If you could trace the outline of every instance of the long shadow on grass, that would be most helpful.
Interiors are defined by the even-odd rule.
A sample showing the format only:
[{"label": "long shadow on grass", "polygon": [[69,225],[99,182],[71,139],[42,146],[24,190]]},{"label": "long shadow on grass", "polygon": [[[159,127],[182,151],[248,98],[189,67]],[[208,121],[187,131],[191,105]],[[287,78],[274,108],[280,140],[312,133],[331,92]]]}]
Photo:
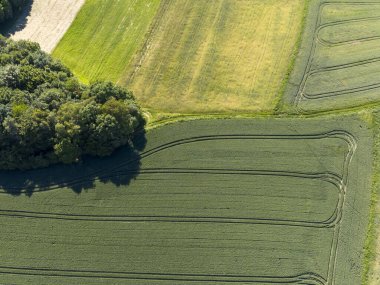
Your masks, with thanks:
[{"label": "long shadow on grass", "polygon": [[30,14],[32,9],[33,1],[34,0],[28,0],[22,10],[17,13],[16,17],[15,17],[11,20],[10,20],[5,23],[1,24],[0,29],[0,34],[1,34],[8,37],[17,32],[24,29],[27,23],[27,18]]},{"label": "long shadow on grass", "polygon": [[23,194],[30,196],[36,192],[49,191],[65,187],[69,188],[79,194],[84,190],[95,188],[95,182],[98,181],[105,183],[112,183],[117,186],[128,185],[139,173],[141,162],[140,152],[144,150],[146,143],[145,133],[139,133],[132,142],[133,146],[125,146],[115,151],[111,156],[102,158],[90,157],[85,157],[80,163],[71,165],[55,165],[42,169],[23,171],[0,171],[0,188],[7,193],[16,196]]}]

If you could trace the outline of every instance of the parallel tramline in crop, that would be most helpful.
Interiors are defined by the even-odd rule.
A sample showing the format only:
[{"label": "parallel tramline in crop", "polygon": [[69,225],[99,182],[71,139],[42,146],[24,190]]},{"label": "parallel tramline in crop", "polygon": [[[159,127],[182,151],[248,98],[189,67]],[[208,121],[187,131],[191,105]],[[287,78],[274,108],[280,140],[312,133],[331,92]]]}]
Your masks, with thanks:
[{"label": "parallel tramline in crop", "polygon": [[[69,284],[74,278],[76,284],[150,285],[173,284],[189,285],[195,282],[202,284],[309,284],[318,285],[343,284],[356,285],[360,278],[360,257],[355,253],[361,249],[366,227],[361,228],[367,217],[369,168],[362,160],[367,161],[368,131],[359,127],[363,123],[357,119],[348,118],[340,125],[332,120],[253,120],[196,121],[165,126],[148,132],[148,144],[133,164],[122,151],[114,157],[89,167],[86,163],[67,176],[61,176],[69,171],[63,169],[39,170],[17,175],[2,174],[1,181],[4,192],[0,200],[0,222],[5,223],[2,257],[0,272],[6,282],[21,285],[24,276],[28,276],[29,284]],[[5,192],[28,193],[28,185],[34,182],[36,187],[30,198],[22,195],[15,200]],[[70,190],[84,189],[90,185],[92,189],[77,195]],[[345,239],[353,228],[356,232],[356,238]],[[351,268],[350,260],[359,265],[356,271]],[[18,237],[27,234],[33,240],[23,240]],[[43,183],[42,177],[50,177],[51,182]],[[29,250],[22,250],[32,242]],[[19,249],[12,246],[15,240]],[[355,189],[361,189],[360,197]]]},{"label": "parallel tramline in crop", "polygon": [[291,80],[293,84],[289,86],[285,101],[294,104],[297,109],[307,111],[326,110],[351,107],[380,101],[377,95],[380,85],[377,74],[380,70],[378,54],[379,50],[378,45],[380,38],[379,22],[380,18],[380,2],[373,1],[369,2],[347,1],[326,1],[321,0],[312,2],[309,16],[309,22],[305,34],[302,47],[304,51],[297,64]]}]

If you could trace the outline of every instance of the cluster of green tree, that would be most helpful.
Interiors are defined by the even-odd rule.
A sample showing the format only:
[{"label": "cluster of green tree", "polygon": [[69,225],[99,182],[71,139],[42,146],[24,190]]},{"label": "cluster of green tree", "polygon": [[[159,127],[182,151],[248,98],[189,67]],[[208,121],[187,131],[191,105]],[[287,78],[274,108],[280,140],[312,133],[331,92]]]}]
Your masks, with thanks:
[{"label": "cluster of green tree", "polygon": [[24,5],[26,4],[27,0],[0,0],[0,24],[8,20],[13,18],[18,12],[20,12]]},{"label": "cluster of green tree", "polygon": [[58,61],[41,50],[38,44],[26,41],[14,41],[0,36],[0,169],[24,169],[42,167],[58,162],[71,163],[80,160],[82,155],[106,156],[122,145],[131,144],[134,135],[144,127],[145,123],[141,110],[136,104],[132,93],[123,88],[108,82],[96,82],[89,86],[79,83],[69,70]]}]

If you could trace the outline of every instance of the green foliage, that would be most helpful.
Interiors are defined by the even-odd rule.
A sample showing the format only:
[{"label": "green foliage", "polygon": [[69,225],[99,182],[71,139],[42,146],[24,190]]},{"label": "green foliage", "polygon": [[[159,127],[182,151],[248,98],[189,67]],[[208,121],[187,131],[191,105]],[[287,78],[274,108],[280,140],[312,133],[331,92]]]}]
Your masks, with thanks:
[{"label": "green foliage", "polygon": [[125,89],[108,82],[97,82],[89,86],[81,85],[68,69],[59,62],[40,50],[38,44],[25,41],[13,41],[0,37],[0,157],[0,169],[23,169],[40,167],[59,162],[71,163],[79,160],[81,156],[86,154],[98,156],[110,155],[116,148],[129,143],[135,133],[145,125],[145,121],[138,106],[135,104],[133,94]]},{"label": "green foliage", "polygon": [[0,0],[0,23],[2,23],[8,20],[13,18],[15,14],[20,11],[27,1],[25,0]]}]

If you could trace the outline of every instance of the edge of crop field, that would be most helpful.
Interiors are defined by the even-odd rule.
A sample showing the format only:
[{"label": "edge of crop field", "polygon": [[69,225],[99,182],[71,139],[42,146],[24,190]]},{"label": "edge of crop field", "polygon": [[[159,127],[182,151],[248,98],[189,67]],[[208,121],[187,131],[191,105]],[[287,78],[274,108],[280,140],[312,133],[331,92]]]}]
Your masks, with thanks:
[{"label": "edge of crop field", "polygon": [[[340,112],[331,112],[333,111],[307,114],[289,113],[280,113],[274,114],[270,112],[252,113],[231,113],[197,114],[165,113],[157,112],[155,115],[149,112],[145,112],[148,123],[146,127],[147,131],[161,127],[169,124],[173,124],[181,122],[200,120],[231,119],[270,119],[268,118],[277,119],[298,119],[307,118],[305,119],[319,118],[323,119],[324,118],[342,116],[340,117],[356,115],[363,117],[365,112],[365,114],[371,113],[375,110],[370,108],[366,109],[351,109]],[[379,134],[379,148],[380,146],[380,132]],[[375,109],[380,111],[379,106]],[[380,162],[379,164],[379,170],[380,168]]]},{"label": "edge of crop field", "polygon": [[380,144],[380,130],[379,132],[380,123],[376,115],[376,111],[371,113],[373,122],[371,126],[373,130],[373,170],[371,190],[370,207],[369,217],[366,238],[364,246],[363,266],[362,273],[362,284],[366,285],[370,284],[370,278],[371,270],[377,254],[376,249],[376,242],[379,237],[376,235],[378,231],[377,229],[376,222],[378,214],[377,212],[378,202],[378,194],[380,186],[380,150],[379,152]]},{"label": "edge of crop field", "polygon": [[321,0],[304,0],[307,1],[307,6],[304,14],[305,16],[303,25],[302,36],[300,43],[299,49],[296,57],[294,63],[293,69],[288,78],[287,83],[284,87],[284,91],[279,102],[277,109],[278,112],[293,112],[297,111],[294,105],[294,101],[304,74],[306,69],[309,56],[312,48],[313,42],[313,37],[317,21],[319,6]]},{"label": "edge of crop field", "polygon": [[378,207],[380,187],[380,107],[378,103],[374,103],[368,105],[334,111],[313,112],[304,114],[292,113],[279,113],[275,114],[267,113],[238,113],[202,114],[188,114],[158,113],[161,118],[156,116],[147,126],[147,131],[171,124],[197,120],[214,119],[266,119],[270,118],[275,119],[283,119],[322,118],[337,116],[349,116],[356,115],[362,118],[367,124],[369,129],[372,129],[373,136],[372,161],[372,177],[371,192],[369,204],[369,213],[365,241],[363,247],[362,268],[361,272],[362,285],[368,285],[371,279],[371,271],[377,254],[376,249],[377,236],[378,231],[376,222],[379,218]]},{"label": "edge of crop field", "polygon": [[[270,113],[227,113],[205,114],[191,114],[169,113],[159,113],[160,118],[155,118],[148,122],[146,129],[147,131],[161,127],[169,124],[173,124],[182,122],[200,120],[213,120],[220,119],[218,120],[229,119],[242,119],[265,118],[276,118]],[[277,117],[280,118],[280,116]]]},{"label": "edge of crop field", "polygon": [[288,114],[292,116],[297,115],[301,117],[313,117],[323,115],[333,114],[334,115],[344,114],[357,113],[361,111],[371,111],[373,112],[377,110],[380,110],[380,101],[375,101],[377,102],[371,102],[366,104],[362,104],[357,106],[345,107],[337,109],[317,110],[302,110],[302,112],[297,111],[299,110],[284,111],[277,113],[280,114],[286,115]]},{"label": "edge of crop field", "polygon": [[[84,10],[86,3],[87,5],[87,0],[85,0],[83,4],[79,10],[77,12],[69,27],[68,27],[66,31],[56,44],[54,48],[49,52],[50,56],[51,56],[63,64],[67,67],[69,66],[65,63],[64,63],[62,59],[57,56],[56,52],[61,43],[65,41],[67,37],[71,36],[70,35],[71,29],[77,20],[80,15],[80,13]],[[76,76],[78,80],[81,84],[89,84],[90,80],[79,74],[77,74],[70,66],[70,69],[74,76]]]},{"label": "edge of crop field", "polygon": [[283,98],[291,75],[293,71],[295,66],[296,60],[300,51],[305,32],[306,26],[306,22],[310,7],[310,0],[305,0],[303,11],[303,15],[301,21],[300,28],[300,32],[295,43],[292,54],[291,55],[286,74],[282,80],[278,95],[275,100],[273,112],[275,114],[280,111],[283,107]]}]

